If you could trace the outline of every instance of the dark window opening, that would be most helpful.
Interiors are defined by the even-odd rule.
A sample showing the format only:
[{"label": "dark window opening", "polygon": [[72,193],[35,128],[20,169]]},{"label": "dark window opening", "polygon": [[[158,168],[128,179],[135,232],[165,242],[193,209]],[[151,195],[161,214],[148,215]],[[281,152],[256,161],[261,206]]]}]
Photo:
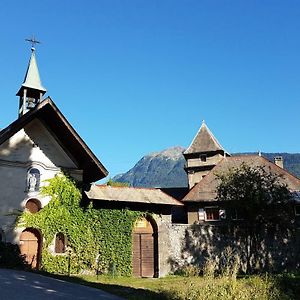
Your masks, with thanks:
[{"label": "dark window opening", "polygon": [[55,253],[64,253],[66,249],[66,239],[64,234],[62,233],[58,233],[56,234],[55,243]]},{"label": "dark window opening", "polygon": [[204,153],[204,155],[200,155],[200,159],[202,162],[206,162],[207,161],[207,157]]}]

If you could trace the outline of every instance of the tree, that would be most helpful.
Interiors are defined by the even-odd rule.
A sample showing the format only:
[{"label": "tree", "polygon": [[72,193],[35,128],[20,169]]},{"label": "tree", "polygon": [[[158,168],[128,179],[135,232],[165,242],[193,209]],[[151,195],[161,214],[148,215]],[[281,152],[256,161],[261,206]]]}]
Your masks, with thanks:
[{"label": "tree", "polygon": [[110,178],[106,183],[106,185],[114,187],[129,187],[130,184],[126,182],[122,182],[114,181]]},{"label": "tree", "polygon": [[291,226],[293,221],[291,217],[292,208],[291,203],[291,194],[287,186],[278,175],[274,174],[262,167],[252,167],[244,163],[241,166],[230,169],[225,173],[217,174],[217,178],[221,181],[217,187],[217,200],[222,201],[231,201],[231,206],[235,208],[237,211],[242,212],[244,221],[242,225],[244,226],[246,234],[246,240],[247,270],[251,271],[251,257],[257,256],[260,249],[258,241],[262,241],[260,236],[265,228],[276,228],[280,227],[288,230]]}]

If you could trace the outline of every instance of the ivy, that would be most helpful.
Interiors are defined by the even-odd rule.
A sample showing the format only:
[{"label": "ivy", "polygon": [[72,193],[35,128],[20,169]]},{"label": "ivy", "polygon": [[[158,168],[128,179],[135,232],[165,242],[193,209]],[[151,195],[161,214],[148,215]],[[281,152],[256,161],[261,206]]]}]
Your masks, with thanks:
[{"label": "ivy", "polygon": [[[68,272],[69,260],[71,273],[76,273],[88,270],[93,270],[98,269],[104,273],[108,272],[112,264],[118,274],[127,276],[131,275],[132,269],[132,232],[135,221],[145,214],[142,212],[125,209],[120,210],[116,209],[94,209],[91,204],[86,209],[80,205],[82,197],[81,192],[72,179],[62,174],[48,180],[48,185],[43,187],[41,192],[43,196],[51,197],[50,201],[45,207],[35,214],[28,212],[24,212],[19,219],[19,226],[38,228],[41,232],[43,237],[42,262],[41,269],[48,272],[64,274]],[[54,241],[55,235],[59,232],[63,233],[67,237],[68,245],[68,251],[63,254],[54,254],[49,251],[49,247]],[[97,257],[100,262],[95,262]]]}]

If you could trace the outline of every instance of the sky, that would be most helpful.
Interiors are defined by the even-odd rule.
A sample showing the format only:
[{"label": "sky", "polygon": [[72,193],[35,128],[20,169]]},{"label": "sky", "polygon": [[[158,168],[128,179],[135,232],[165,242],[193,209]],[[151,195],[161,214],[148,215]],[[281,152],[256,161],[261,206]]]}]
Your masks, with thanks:
[{"label": "sky", "polygon": [[0,101],[0,128],[4,128],[17,117],[18,100],[15,95],[23,81],[31,51],[31,45],[24,40],[34,35],[41,43],[35,48],[42,83],[50,96],[75,129],[108,170],[111,176],[128,171],[145,154],[179,145],[187,148],[204,120],[224,148],[230,152],[300,152],[299,124],[300,92],[300,1],[284,0],[230,0],[83,0],[63,0],[23,1],[1,0],[0,19],[1,44]]}]

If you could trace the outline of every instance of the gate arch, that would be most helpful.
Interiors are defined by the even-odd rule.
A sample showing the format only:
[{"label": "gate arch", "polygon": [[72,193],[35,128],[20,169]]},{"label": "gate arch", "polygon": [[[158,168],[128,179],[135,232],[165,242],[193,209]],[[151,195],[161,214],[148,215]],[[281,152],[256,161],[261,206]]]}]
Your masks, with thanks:
[{"label": "gate arch", "polygon": [[21,233],[20,240],[20,249],[21,255],[24,255],[25,259],[25,260],[32,269],[38,269],[40,264],[41,248],[41,235],[39,231],[37,229],[33,228],[27,228]]},{"label": "gate arch", "polygon": [[133,250],[132,254],[133,270],[133,276],[138,277],[156,277],[158,272],[158,247],[157,242],[158,232],[156,222],[151,218],[148,217],[139,219],[135,222],[133,230]]}]

